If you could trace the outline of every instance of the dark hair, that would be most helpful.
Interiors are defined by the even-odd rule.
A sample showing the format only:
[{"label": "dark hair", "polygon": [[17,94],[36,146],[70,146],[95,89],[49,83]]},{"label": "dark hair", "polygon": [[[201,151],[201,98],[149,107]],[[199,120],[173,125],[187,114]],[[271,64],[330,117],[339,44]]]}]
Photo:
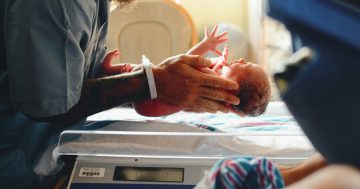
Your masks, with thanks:
[{"label": "dark hair", "polygon": [[240,87],[240,91],[236,94],[240,99],[240,104],[234,106],[235,110],[239,111],[247,115],[252,116],[258,116],[264,113],[268,104],[270,96],[270,88],[267,81],[261,82],[257,82],[249,80],[243,80],[238,84],[242,87]]}]

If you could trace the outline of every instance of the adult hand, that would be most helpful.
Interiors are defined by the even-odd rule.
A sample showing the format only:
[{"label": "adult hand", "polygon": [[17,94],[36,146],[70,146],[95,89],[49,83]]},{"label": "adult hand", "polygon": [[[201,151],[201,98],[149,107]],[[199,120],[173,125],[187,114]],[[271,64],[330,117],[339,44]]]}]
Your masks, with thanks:
[{"label": "adult hand", "polygon": [[214,113],[218,111],[229,112],[229,107],[225,104],[232,104],[236,105],[240,103],[240,99],[227,91],[237,90],[239,86],[236,82],[210,74],[199,71],[198,69],[206,68],[211,65],[211,61],[208,60],[197,55],[178,55],[167,59],[157,66],[153,67],[153,71],[158,95],[159,99],[171,104],[176,105],[185,109],[190,109],[197,112],[209,112]]}]

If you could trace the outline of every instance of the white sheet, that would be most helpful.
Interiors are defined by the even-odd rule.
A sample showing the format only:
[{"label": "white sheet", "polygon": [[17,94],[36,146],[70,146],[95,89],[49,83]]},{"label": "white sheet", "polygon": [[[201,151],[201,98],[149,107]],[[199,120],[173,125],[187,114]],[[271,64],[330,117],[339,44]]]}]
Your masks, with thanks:
[{"label": "white sheet", "polygon": [[[125,108],[117,108],[89,117],[89,120],[95,121],[106,120],[119,120],[119,122],[109,125],[101,130],[124,131],[176,132],[198,132],[211,133],[210,129],[215,132],[238,133],[238,134],[245,133],[256,135],[255,136],[223,137],[212,140],[208,137],[201,138],[181,137],[169,137],[159,136],[155,137],[103,136],[94,137],[85,135],[79,138],[77,142],[71,144],[71,147],[91,148],[98,153],[114,153],[118,152],[124,154],[156,154],[179,155],[206,154],[230,155],[237,154],[276,157],[307,157],[314,153],[314,149],[282,102],[271,102],[265,114],[259,117],[238,117],[233,114],[199,114],[182,112],[172,115],[154,118],[137,115],[133,109]],[[71,151],[80,151],[85,149],[71,149]]]}]

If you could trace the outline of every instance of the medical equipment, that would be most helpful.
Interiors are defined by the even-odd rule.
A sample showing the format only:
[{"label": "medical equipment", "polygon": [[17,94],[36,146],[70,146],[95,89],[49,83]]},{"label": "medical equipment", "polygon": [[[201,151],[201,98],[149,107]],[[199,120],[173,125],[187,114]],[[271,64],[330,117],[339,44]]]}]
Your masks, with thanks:
[{"label": "medical equipment", "polygon": [[134,189],[147,189],[151,188],[164,189],[189,189],[194,187],[202,177],[205,170],[209,170],[215,162],[214,160],[194,159],[186,160],[188,159],[150,158],[102,158],[101,160],[98,158],[80,156],[77,160],[70,182],[69,188],[73,189],[88,188],[111,188]]},{"label": "medical equipment", "polygon": [[[137,115],[133,109],[125,108],[117,108],[92,116],[88,120],[114,120],[114,122],[105,127],[92,131],[66,131],[62,133],[57,150],[60,155],[78,155],[77,159],[71,178],[69,188],[109,188],[119,186],[131,188],[192,188],[204,176],[204,171],[209,169],[213,164],[223,157],[245,155],[266,156],[276,163],[291,166],[308,157],[314,153],[312,146],[288,115],[282,103],[271,103],[266,114],[257,118],[257,122],[252,118],[245,118],[239,119],[236,115],[226,114],[198,114],[195,118],[194,113],[182,112],[167,116],[156,118],[150,118]],[[219,127],[204,129],[205,125]],[[219,125],[222,122],[226,124]],[[167,177],[163,175],[172,175]]]},{"label": "medical equipment", "polygon": [[[243,136],[260,138],[270,136],[255,134],[206,133],[188,132],[140,132],[118,131],[66,131],[62,133],[59,145],[58,150],[61,155],[79,155],[75,164],[69,185],[70,189],[91,188],[111,188],[118,187],[131,189],[136,188],[148,189],[152,188],[181,189],[189,189],[194,187],[208,170],[221,158],[227,156],[233,156],[241,154],[241,150],[236,150],[236,140],[232,137],[239,137]],[[270,159],[277,163],[285,165],[292,165],[307,157],[296,157],[288,158],[274,157]],[[136,122],[117,122],[116,125],[128,125],[129,127],[146,126],[146,123]],[[177,127],[174,123],[171,124],[163,123],[163,127]],[[235,144],[235,148],[231,147]]]},{"label": "medical equipment", "polygon": [[[192,189],[204,175],[205,171],[209,171],[214,164],[219,160],[217,159],[203,159],[165,158],[124,158],[108,157],[98,158],[100,157],[79,156],[74,167],[69,187],[72,189],[91,188],[108,189],[112,188],[133,189]],[[271,159],[277,163],[283,163],[294,164],[298,162],[298,159],[279,160]]]}]

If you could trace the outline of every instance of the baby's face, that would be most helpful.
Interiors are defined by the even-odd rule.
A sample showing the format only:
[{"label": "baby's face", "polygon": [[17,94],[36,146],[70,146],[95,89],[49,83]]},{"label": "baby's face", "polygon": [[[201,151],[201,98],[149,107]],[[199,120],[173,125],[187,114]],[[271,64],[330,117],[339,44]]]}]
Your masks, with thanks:
[{"label": "baby's face", "polygon": [[230,79],[237,82],[238,83],[240,83],[241,80],[246,79],[246,75],[247,75],[246,71],[251,67],[253,66],[252,63],[246,63],[244,59],[240,59],[235,61],[234,61],[228,65],[225,65],[222,67],[221,74],[224,78]]}]

